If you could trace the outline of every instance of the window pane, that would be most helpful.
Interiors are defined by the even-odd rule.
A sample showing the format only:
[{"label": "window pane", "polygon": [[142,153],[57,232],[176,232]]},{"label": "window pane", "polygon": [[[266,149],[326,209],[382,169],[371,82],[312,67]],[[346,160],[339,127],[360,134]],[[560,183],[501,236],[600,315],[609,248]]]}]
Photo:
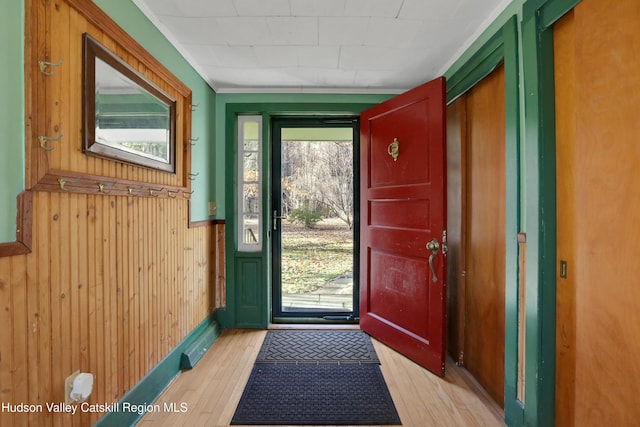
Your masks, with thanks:
[{"label": "window pane", "polygon": [[244,153],[244,161],[245,181],[257,181],[258,161],[258,152]]},{"label": "window pane", "polygon": [[259,214],[259,197],[258,188],[256,184],[244,184],[244,195],[243,212],[246,213]]},{"label": "window pane", "polygon": [[260,233],[259,232],[259,219],[258,215],[243,215],[243,244],[255,245],[259,244]]},{"label": "window pane", "polygon": [[258,140],[248,139],[245,136],[244,146],[244,150],[245,152],[250,151],[258,151]]},{"label": "window pane", "polygon": [[261,199],[262,173],[261,169],[262,131],[262,116],[244,116],[240,115],[238,119],[238,140],[237,145],[238,149],[237,168],[237,204],[238,218],[237,223],[238,251],[261,251],[262,213]]}]

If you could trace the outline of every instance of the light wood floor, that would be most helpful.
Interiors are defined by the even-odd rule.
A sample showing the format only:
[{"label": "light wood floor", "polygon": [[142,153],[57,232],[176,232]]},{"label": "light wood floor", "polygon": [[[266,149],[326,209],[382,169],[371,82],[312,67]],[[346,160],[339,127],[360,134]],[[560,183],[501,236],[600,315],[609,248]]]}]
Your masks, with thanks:
[{"label": "light wood floor", "polygon": [[[194,369],[180,374],[155,403],[163,407],[165,402],[174,402],[179,409],[184,402],[186,411],[173,413],[167,412],[147,413],[137,425],[142,427],[168,426],[205,427],[228,426],[249,376],[266,332],[262,330],[225,330],[199,362]],[[504,426],[502,411],[465,371],[451,362],[447,364],[447,373],[444,379],[430,373],[378,341],[372,340],[381,363],[381,368],[404,427],[428,427]]]}]

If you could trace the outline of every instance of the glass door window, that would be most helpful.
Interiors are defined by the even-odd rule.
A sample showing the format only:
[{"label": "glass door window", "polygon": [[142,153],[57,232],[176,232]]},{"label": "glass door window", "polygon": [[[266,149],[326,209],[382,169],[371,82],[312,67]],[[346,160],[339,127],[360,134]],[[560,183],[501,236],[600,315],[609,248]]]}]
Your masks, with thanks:
[{"label": "glass door window", "polygon": [[357,288],[354,284],[354,265],[356,197],[354,175],[354,124],[344,127],[276,127],[274,135],[273,205],[274,275],[273,309],[275,317],[314,317],[349,320],[354,318],[354,307],[357,300]]}]

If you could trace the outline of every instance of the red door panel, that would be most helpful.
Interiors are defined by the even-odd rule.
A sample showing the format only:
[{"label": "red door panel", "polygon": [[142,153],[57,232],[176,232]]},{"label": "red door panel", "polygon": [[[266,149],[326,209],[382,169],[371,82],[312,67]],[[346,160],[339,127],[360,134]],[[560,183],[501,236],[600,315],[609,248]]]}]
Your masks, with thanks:
[{"label": "red door panel", "polygon": [[[361,216],[361,293],[360,324],[362,329],[438,375],[444,375],[445,360],[446,293],[445,272],[446,240],[445,114],[445,78],[438,78],[361,113]],[[439,247],[436,253],[426,247],[427,243],[434,240]],[[398,143],[397,157],[392,156],[394,140]]]}]

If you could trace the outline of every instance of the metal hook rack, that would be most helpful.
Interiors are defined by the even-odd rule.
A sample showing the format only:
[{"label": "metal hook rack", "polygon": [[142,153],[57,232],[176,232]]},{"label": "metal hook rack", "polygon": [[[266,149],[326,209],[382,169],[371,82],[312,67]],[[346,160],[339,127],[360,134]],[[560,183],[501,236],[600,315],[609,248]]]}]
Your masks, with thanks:
[{"label": "metal hook rack", "polygon": [[157,197],[160,195],[155,193],[159,193],[163,191],[164,189],[164,187],[163,187],[159,189],[149,188],[149,195],[153,197]]},{"label": "metal hook rack", "polygon": [[[127,186],[127,188],[128,194],[133,195],[137,195],[139,194],[138,192],[144,187],[140,186],[136,187],[131,186]],[[135,194],[134,192],[135,190]]]},{"label": "metal hook rack", "polygon": [[74,180],[62,178],[63,177],[59,177],[57,180],[61,190],[64,191],[70,191],[64,186],[69,183],[74,183],[79,181],[79,178]]},{"label": "metal hook rack", "polygon": [[[110,191],[105,191],[104,189],[106,184],[102,183],[97,183],[98,188],[98,192],[101,193],[105,194],[109,194],[112,192]],[[110,187],[114,184],[112,184],[108,186]]]}]

